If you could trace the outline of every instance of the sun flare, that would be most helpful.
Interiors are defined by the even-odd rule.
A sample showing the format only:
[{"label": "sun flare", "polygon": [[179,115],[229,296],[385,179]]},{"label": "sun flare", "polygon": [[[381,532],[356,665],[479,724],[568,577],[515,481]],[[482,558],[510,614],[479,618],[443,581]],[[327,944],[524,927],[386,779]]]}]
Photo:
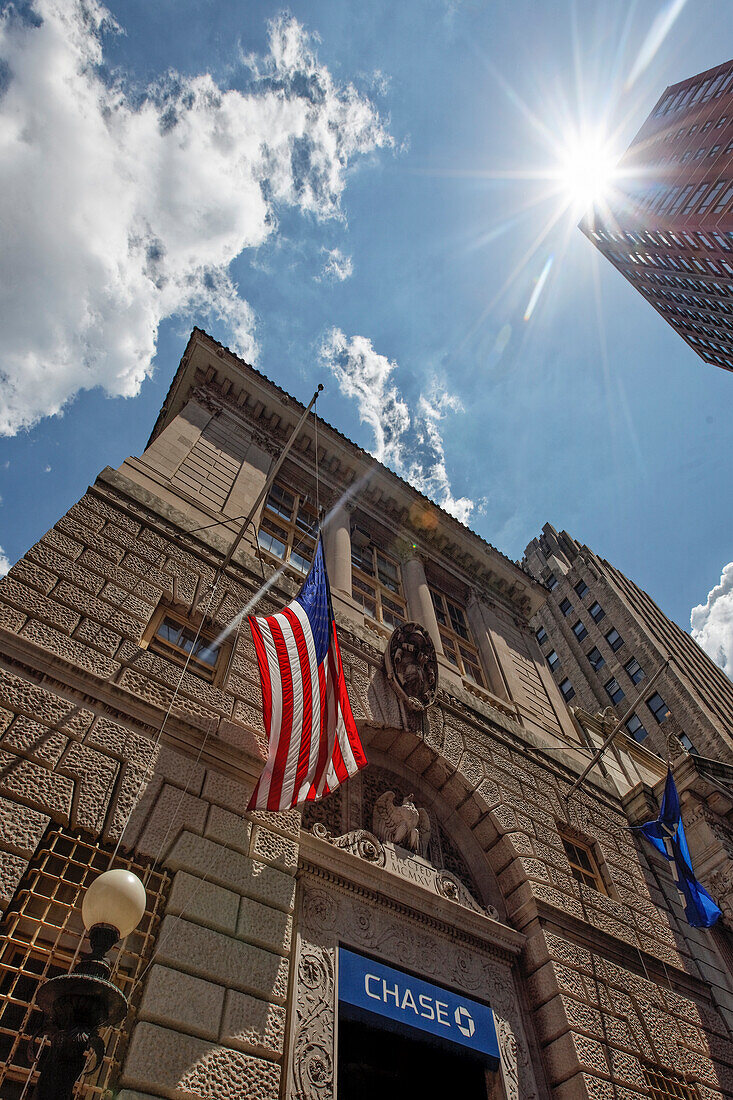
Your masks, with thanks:
[{"label": "sun flare", "polygon": [[579,133],[566,140],[559,152],[557,177],[560,188],[567,202],[575,211],[582,213],[593,205],[607,200],[614,181],[617,160],[603,134]]}]

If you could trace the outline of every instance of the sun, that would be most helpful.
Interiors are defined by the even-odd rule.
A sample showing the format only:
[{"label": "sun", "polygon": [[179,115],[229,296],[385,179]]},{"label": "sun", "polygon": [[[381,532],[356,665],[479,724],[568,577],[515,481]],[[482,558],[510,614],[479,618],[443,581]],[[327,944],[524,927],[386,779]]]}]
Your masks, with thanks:
[{"label": "sun", "polygon": [[558,164],[556,176],[562,196],[574,213],[582,214],[591,207],[607,201],[617,173],[617,160],[605,135],[600,132],[578,132],[567,136],[558,152]]}]

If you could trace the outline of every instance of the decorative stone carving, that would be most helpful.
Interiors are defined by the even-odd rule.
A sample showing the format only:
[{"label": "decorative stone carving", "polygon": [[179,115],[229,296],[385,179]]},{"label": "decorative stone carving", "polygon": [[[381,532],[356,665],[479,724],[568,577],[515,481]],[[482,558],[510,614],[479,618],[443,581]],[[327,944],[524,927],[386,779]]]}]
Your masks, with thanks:
[{"label": "decorative stone carving", "polygon": [[335,847],[347,850],[365,860],[374,863],[379,866],[385,866],[385,852],[382,845],[375,835],[363,829],[355,830],[338,837],[333,837],[325,826],[317,822],[313,827],[312,831],[315,836],[330,843]]},{"label": "decorative stone carving", "polygon": [[437,869],[425,858],[420,855],[411,853],[387,840],[381,842],[374,834],[362,829],[354,830],[343,835],[334,837],[322,823],[316,823],[311,830],[314,836],[397,875],[429,891],[477,913],[499,920],[499,913],[494,906],[481,906],[459,878],[446,869]]},{"label": "decorative stone carving", "polygon": [[419,852],[423,855],[427,854],[431,830],[429,815],[424,808],[417,808],[412,801],[412,794],[404,798],[401,805],[395,805],[395,792],[390,790],[383,793],[375,802],[373,814],[373,831],[382,840],[390,841],[413,852]]},{"label": "decorative stone carving", "polygon": [[438,686],[438,668],[435,647],[426,629],[420,623],[408,622],[394,630],[384,655],[387,677],[395,693],[411,711],[424,711],[435,702]]},{"label": "decorative stone carving", "polygon": [[488,1000],[494,1012],[499,1047],[501,1087],[506,1100],[536,1100],[538,1092],[510,967],[493,960],[474,945],[461,946],[459,938],[449,937],[392,913],[389,909],[340,889],[328,889],[306,875],[302,881],[302,918],[299,931],[294,1030],[285,1095],[288,1100],[334,1100],[333,1067],[335,1060],[335,1025],[338,998],[334,978],[334,962],[340,941],[358,950],[365,950],[386,963],[403,967],[436,982]]}]

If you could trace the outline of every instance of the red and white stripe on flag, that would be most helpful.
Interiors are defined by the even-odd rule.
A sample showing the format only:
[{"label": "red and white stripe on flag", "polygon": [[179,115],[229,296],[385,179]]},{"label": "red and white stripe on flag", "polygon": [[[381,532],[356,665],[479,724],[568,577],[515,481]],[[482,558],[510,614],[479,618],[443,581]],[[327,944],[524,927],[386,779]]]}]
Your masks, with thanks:
[{"label": "red and white stripe on flag", "polygon": [[316,663],[316,653],[311,623],[301,603],[296,599],[282,611],[267,617],[250,617],[249,621],[258,661],[263,700],[264,727],[268,737],[268,757],[247,809],[279,811],[324,797],[365,766],[367,761],[350,707],[334,621],[330,621],[330,640],[326,655],[320,665]]}]

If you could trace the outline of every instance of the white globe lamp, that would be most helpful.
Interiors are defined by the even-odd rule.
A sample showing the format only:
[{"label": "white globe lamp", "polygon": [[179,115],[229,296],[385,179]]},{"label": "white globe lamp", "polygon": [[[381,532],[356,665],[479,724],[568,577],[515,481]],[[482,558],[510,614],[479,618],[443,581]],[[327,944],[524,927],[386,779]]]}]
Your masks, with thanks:
[{"label": "white globe lamp", "polygon": [[146,892],[142,882],[134,873],[126,869],[119,868],[104,872],[95,879],[86,891],[82,905],[82,918],[87,931],[98,925],[110,926],[118,931],[118,938],[124,938],[136,928],[143,916],[146,908]]}]

